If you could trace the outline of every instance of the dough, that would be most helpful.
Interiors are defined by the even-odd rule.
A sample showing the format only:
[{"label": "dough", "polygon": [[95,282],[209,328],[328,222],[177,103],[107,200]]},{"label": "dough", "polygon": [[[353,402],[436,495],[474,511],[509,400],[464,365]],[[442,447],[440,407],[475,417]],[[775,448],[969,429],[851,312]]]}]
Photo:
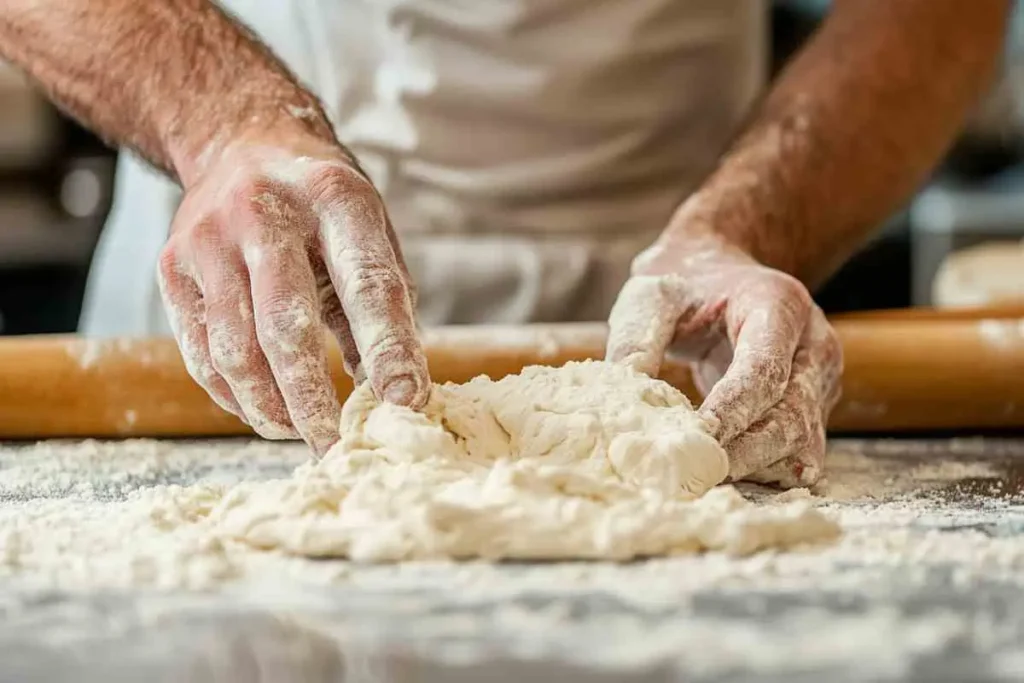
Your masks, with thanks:
[{"label": "dough", "polygon": [[1024,303],[1024,242],[988,242],[954,252],[945,259],[937,272],[932,285],[933,304],[938,307],[949,308],[1005,304]]},{"label": "dough", "polygon": [[727,486],[710,492],[729,473],[726,456],[682,393],[665,383],[613,364],[594,361],[568,364],[560,368],[532,367],[496,382],[482,376],[462,385],[437,385],[422,413],[377,402],[365,383],[348,399],[342,414],[342,440],[320,462],[301,467],[291,480],[244,483],[229,490],[208,519],[218,535],[264,549],[281,549],[292,554],[386,561],[420,558],[617,559],[714,549],[740,553],[835,537],[839,528],[809,505],[758,507]]}]

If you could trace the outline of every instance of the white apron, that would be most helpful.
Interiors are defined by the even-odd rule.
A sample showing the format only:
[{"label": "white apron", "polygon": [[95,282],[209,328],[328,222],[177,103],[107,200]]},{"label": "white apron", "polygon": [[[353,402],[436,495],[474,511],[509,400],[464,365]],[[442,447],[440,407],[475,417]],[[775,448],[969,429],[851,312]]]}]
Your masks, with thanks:
[{"label": "white apron", "polygon": [[[352,148],[384,196],[420,293],[420,313],[423,324],[595,320],[604,318],[627,275],[630,259],[659,234],[677,204],[708,172],[763,85],[766,56],[766,7],[755,0],[242,0],[223,3],[247,22],[322,99],[342,141]],[[81,328],[93,336],[168,334],[155,281],[155,265],[180,195],[178,188],[125,153],[119,163],[114,206],[93,263]]]}]

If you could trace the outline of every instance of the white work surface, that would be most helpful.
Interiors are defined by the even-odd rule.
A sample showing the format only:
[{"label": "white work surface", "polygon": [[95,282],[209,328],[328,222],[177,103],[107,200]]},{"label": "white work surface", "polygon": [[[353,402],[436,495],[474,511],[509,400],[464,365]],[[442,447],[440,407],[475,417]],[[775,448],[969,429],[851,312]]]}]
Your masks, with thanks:
[{"label": "white work surface", "polygon": [[[1017,680],[1024,676],[1024,512],[1018,490],[1024,470],[1024,441],[971,439],[931,441],[834,441],[827,509],[839,516],[846,530],[842,541],[828,548],[734,559],[715,554],[620,564],[584,563],[417,563],[393,566],[359,566],[336,560],[313,561],[269,555],[242,577],[200,591],[128,585],[85,590],[57,582],[27,581],[10,567],[17,518],[73,498],[87,510],[153,485],[285,475],[306,456],[302,446],[246,442],[146,442],[10,445],[0,448],[0,565],[6,572],[0,591],[0,681],[457,681],[592,680],[604,681]],[[751,489],[752,496],[775,495]]]}]

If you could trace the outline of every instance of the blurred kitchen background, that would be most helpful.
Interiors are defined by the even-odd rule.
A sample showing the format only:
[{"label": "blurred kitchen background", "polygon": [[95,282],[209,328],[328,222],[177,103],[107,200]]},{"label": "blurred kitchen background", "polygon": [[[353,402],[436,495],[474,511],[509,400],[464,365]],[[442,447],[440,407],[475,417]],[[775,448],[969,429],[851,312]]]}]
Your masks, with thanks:
[{"label": "blurred kitchen background", "polygon": [[[59,113],[10,68],[0,63],[0,335],[69,332],[76,330],[89,263],[110,204],[116,153]],[[1018,10],[1007,48],[1003,74],[933,179],[903,213],[893,216],[870,243],[816,295],[828,312],[930,304],[934,277],[943,259],[953,250],[992,240],[1018,240],[1024,236],[1024,13]],[[778,0],[772,3],[772,65],[776,71],[817,25],[828,6],[828,0]]]}]

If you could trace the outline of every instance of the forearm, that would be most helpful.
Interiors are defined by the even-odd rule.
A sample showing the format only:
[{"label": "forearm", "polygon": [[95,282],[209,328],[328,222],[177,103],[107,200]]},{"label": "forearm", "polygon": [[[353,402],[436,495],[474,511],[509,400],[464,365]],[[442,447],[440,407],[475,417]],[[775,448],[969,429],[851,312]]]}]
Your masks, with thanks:
[{"label": "forearm", "polygon": [[255,38],[207,0],[5,0],[0,11],[0,54],[27,71],[58,104],[111,143],[131,147],[156,166],[184,180],[201,172],[204,158],[243,131],[278,125],[306,127],[321,135],[330,136],[330,127],[317,100],[297,84],[292,74]]},{"label": "forearm", "polygon": [[763,263],[795,275],[811,287],[820,284],[890,213],[899,207],[925,178],[949,145],[974,102],[984,91],[997,66],[1010,4],[1005,0],[979,0],[968,7],[960,0],[838,0],[822,28],[785,71],[739,139],[706,183],[679,208],[666,234],[718,238],[747,251]]}]

